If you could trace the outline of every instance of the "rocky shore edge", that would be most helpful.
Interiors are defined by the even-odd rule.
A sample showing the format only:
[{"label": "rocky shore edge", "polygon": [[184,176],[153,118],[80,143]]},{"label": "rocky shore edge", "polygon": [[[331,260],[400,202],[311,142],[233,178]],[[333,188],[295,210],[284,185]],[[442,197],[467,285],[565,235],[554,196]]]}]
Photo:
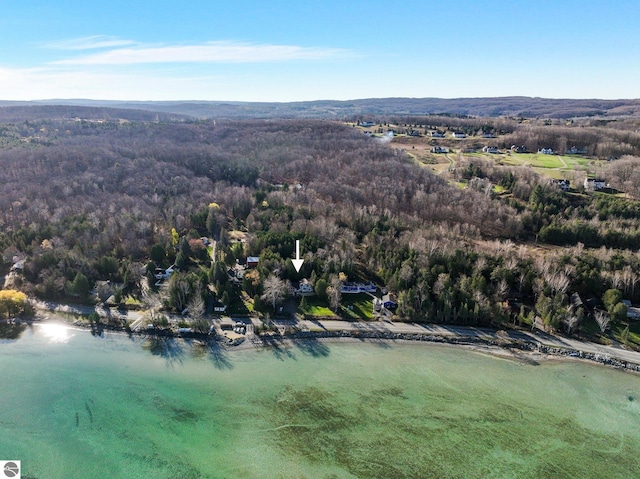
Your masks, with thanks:
[{"label": "rocky shore edge", "polygon": [[[640,373],[640,364],[620,359],[607,354],[592,353],[572,348],[559,348],[531,341],[505,339],[498,336],[497,330],[494,339],[487,339],[461,335],[447,336],[430,334],[384,333],[372,331],[346,331],[300,332],[279,336],[280,340],[335,340],[346,339],[366,341],[370,340],[397,342],[418,342],[465,346],[474,348],[478,347],[487,352],[494,353],[500,350],[514,352],[519,352],[551,358],[583,360],[596,363],[617,369]],[[251,342],[254,346],[271,347],[274,341],[266,338],[257,337]]]}]

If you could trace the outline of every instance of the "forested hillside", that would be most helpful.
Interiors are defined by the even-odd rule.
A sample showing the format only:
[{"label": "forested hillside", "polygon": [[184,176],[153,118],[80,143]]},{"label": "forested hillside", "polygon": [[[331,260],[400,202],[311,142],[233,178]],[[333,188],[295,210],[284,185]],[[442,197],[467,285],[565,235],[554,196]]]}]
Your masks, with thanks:
[{"label": "forested hillside", "polygon": [[[551,326],[572,329],[590,315],[589,310],[569,300],[574,293],[598,299],[612,287],[637,301],[638,244],[637,217],[632,201],[567,194],[529,170],[478,162],[459,165],[456,183],[443,179],[399,149],[342,123],[309,120],[176,122],[50,119],[5,123],[0,128],[0,242],[5,272],[21,258],[26,262],[15,286],[31,295],[52,299],[84,296],[97,281],[108,280],[122,285],[122,294],[140,297],[145,281],[142,270],[173,265],[179,269],[171,279],[167,307],[180,311],[192,298],[210,290],[226,302],[243,295],[253,299],[255,308],[269,310],[268,304],[259,304],[267,281],[310,279],[335,289],[341,280],[373,281],[397,294],[400,317],[426,321],[491,324],[531,322],[533,310]],[[226,269],[252,255],[260,256],[259,267],[238,286],[231,285]],[[306,261],[299,274],[290,264],[296,238],[300,240]],[[213,262],[207,257],[199,237],[215,238],[218,247]],[[247,244],[234,242],[238,231],[247,235]],[[491,186],[500,184],[503,192],[498,196]],[[541,254],[544,244],[556,245]]]},{"label": "forested hillside", "polygon": [[640,112],[640,100],[634,99],[607,100],[589,99],[560,99],[525,97],[512,97],[462,98],[375,98],[344,101],[327,100],[292,102],[177,101],[135,102],[86,100],[55,100],[35,102],[0,102],[0,106],[7,105],[52,105],[91,106],[104,108],[145,110],[170,114],[180,114],[200,118],[248,119],[252,118],[329,119],[345,119],[357,115],[400,115],[452,114],[485,117],[507,116],[529,118],[556,118],[637,116]]}]

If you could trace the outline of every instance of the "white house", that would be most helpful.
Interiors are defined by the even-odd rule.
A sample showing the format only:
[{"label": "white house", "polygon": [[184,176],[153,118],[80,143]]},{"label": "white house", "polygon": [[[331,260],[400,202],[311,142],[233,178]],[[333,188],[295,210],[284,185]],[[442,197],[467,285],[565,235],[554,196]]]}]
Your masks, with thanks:
[{"label": "white house", "polygon": [[494,146],[487,146],[483,148],[483,152],[495,154],[500,153],[500,151],[498,147]]},{"label": "white house", "polygon": [[165,270],[161,268],[156,268],[154,276],[156,280],[163,280],[167,279],[171,276],[174,271],[175,270],[171,267],[170,267]]},{"label": "white house", "polygon": [[297,289],[295,289],[295,293],[299,295],[307,296],[315,294],[314,288],[312,284],[310,283],[308,279],[302,279],[299,284]]},{"label": "white house", "polygon": [[549,155],[553,155],[554,153],[553,149],[551,148],[542,148],[538,150],[538,153],[543,154]]},{"label": "white house", "polygon": [[375,293],[377,289],[375,284],[371,282],[367,283],[360,283],[346,282],[341,286],[340,291],[341,293],[346,294],[352,293],[353,294],[364,292]]},{"label": "white house", "polygon": [[466,138],[466,134],[461,132],[455,132],[452,134],[453,138]]},{"label": "white house", "polygon": [[566,179],[554,179],[553,182],[554,183],[558,185],[562,191],[568,191],[570,188],[570,180]]},{"label": "white house", "polygon": [[596,191],[604,189],[606,187],[606,183],[605,180],[596,178],[586,178],[584,181],[584,186],[585,190],[592,191]]},{"label": "white house", "polygon": [[431,149],[432,154],[433,153],[448,153],[448,149],[445,147],[436,146]]}]

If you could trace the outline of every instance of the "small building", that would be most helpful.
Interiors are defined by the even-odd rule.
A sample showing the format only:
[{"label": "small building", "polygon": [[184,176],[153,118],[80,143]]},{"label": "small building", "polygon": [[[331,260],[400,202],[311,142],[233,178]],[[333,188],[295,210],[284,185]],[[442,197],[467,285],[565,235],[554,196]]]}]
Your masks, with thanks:
[{"label": "small building", "polygon": [[510,149],[512,152],[519,153],[528,153],[527,147],[523,146],[512,145]]},{"label": "small building", "polygon": [[628,307],[627,308],[627,318],[630,319],[636,320],[640,319],[640,308],[630,306]]},{"label": "small building", "polygon": [[213,302],[213,311],[216,313],[224,313],[228,307],[225,305],[221,302],[217,300]]},{"label": "small building", "polygon": [[259,261],[259,257],[255,256],[251,256],[247,257],[247,268],[253,268],[258,266]]},{"label": "small building", "polygon": [[439,146],[436,146],[431,149],[432,154],[433,153],[435,153],[439,154],[444,153],[444,154],[448,153],[448,148]]},{"label": "small building", "polygon": [[605,180],[597,178],[586,178],[584,181],[584,186],[585,190],[590,191],[598,191],[603,189],[607,186]]},{"label": "small building", "polygon": [[640,308],[632,307],[627,309],[627,318],[630,319],[636,320],[640,319]]},{"label": "small building", "polygon": [[155,279],[158,280],[163,280],[167,279],[171,276],[174,271],[175,270],[171,267],[165,269],[160,268],[156,268],[154,275]]},{"label": "small building", "polygon": [[554,153],[553,149],[551,148],[542,148],[538,150],[539,155],[540,154],[553,155]]},{"label": "small building", "polygon": [[466,138],[467,135],[465,133],[461,132],[453,132],[452,136],[455,138],[459,139]]},{"label": "small building", "polygon": [[390,300],[389,301],[385,301],[383,304],[384,308],[388,310],[388,311],[395,312],[398,306],[399,305],[395,302]]},{"label": "small building", "polygon": [[362,121],[358,122],[358,125],[362,127],[371,127],[375,126],[375,123],[371,121]]},{"label": "small building", "polygon": [[489,139],[496,138],[496,136],[491,133],[485,133],[481,136],[484,138]]},{"label": "small building", "polygon": [[444,138],[445,136],[445,134],[439,131],[431,131],[430,133],[429,131],[429,136],[431,136],[433,138]]}]

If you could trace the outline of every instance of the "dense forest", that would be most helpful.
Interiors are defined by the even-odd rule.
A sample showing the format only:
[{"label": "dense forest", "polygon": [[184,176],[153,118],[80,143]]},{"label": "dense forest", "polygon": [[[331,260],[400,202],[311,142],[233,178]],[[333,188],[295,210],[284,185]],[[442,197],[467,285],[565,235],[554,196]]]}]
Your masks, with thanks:
[{"label": "dense forest", "polygon": [[[600,193],[567,193],[529,169],[479,161],[461,162],[453,173],[455,182],[437,175],[402,150],[340,122],[305,120],[198,121],[53,119],[5,122],[0,127],[0,246],[3,273],[24,259],[21,275],[14,275],[12,287],[39,298],[80,300],[106,280],[118,285],[117,296],[148,297],[155,268],[177,267],[164,306],[178,312],[211,292],[225,303],[242,294],[252,299],[256,310],[274,311],[265,298],[282,282],[309,278],[335,311],[339,306],[338,283],[346,281],[372,281],[396,294],[399,318],[463,324],[531,324],[535,314],[551,328],[574,331],[596,313],[594,306],[606,309],[613,320],[622,316],[619,299],[602,307],[601,298],[611,289],[635,302],[640,302],[638,283],[640,208],[634,199]],[[259,266],[239,285],[231,283],[227,269],[248,256],[260,256]],[[631,184],[637,158],[629,157],[610,164],[612,178]],[[299,274],[291,264],[295,241],[300,239],[306,260]],[[506,119],[488,122],[506,136],[519,134]],[[217,247],[212,261],[201,238],[214,238]],[[239,232],[248,242],[236,242]]]}]

